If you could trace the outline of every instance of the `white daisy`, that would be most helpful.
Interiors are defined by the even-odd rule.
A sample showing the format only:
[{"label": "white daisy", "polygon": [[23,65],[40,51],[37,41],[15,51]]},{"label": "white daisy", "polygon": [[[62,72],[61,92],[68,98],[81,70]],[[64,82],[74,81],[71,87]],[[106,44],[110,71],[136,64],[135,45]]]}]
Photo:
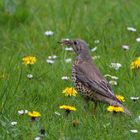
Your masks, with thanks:
[{"label": "white daisy", "polygon": [[118,85],[117,84],[117,81],[113,80],[110,80],[109,83],[110,84],[114,86]]},{"label": "white daisy", "polygon": [[14,122],[11,122],[12,127],[13,126],[17,125],[17,122],[13,121]]},{"label": "white daisy", "polygon": [[122,45],[122,48],[125,50],[129,50],[129,46],[127,45]]},{"label": "white daisy", "polygon": [[69,80],[71,78],[67,76],[62,76],[61,79],[64,80]]},{"label": "white daisy", "polygon": [[56,111],[55,114],[59,116],[62,115],[60,113]]},{"label": "white daisy", "polygon": [[68,59],[65,59],[66,64],[67,63],[71,63],[72,59],[70,58],[66,58]]},{"label": "white daisy", "polygon": [[44,34],[47,36],[51,36],[55,33],[51,31],[50,31],[46,31]]},{"label": "white daisy", "polygon": [[139,37],[135,39],[137,40],[135,41],[140,42],[140,37]]},{"label": "white daisy", "polygon": [[92,58],[93,60],[100,59],[100,56],[98,54],[97,56],[93,56]]},{"label": "white daisy", "polygon": [[33,75],[31,74],[27,74],[27,78],[32,79],[33,77]]},{"label": "white daisy", "polygon": [[138,130],[134,129],[133,129],[131,130],[129,131],[133,133],[138,133]]},{"label": "white daisy", "polygon": [[51,55],[53,56],[48,56],[48,59],[56,59],[58,57],[55,55]]},{"label": "white daisy", "polygon": [[23,115],[24,114],[24,110],[19,110],[18,113],[19,115]]},{"label": "white daisy", "polygon": [[73,51],[73,48],[71,47],[67,47],[63,49],[66,51]]},{"label": "white daisy", "polygon": [[54,60],[48,59],[45,61],[49,64],[53,64],[54,62]]},{"label": "white daisy", "polygon": [[129,98],[134,101],[139,100],[139,97],[132,96],[132,97]]},{"label": "white daisy", "polygon": [[95,40],[94,42],[95,44],[99,44],[100,42],[100,40]]},{"label": "white daisy", "polygon": [[128,32],[129,31],[136,32],[136,29],[132,27],[127,27]]},{"label": "white daisy", "polygon": [[121,67],[123,66],[119,63],[111,63],[111,67],[115,69],[116,70],[117,70]]},{"label": "white daisy", "polygon": [[41,140],[41,137],[37,137],[33,140]]},{"label": "white daisy", "polygon": [[93,52],[95,52],[97,49],[97,47],[95,47],[90,50]]}]

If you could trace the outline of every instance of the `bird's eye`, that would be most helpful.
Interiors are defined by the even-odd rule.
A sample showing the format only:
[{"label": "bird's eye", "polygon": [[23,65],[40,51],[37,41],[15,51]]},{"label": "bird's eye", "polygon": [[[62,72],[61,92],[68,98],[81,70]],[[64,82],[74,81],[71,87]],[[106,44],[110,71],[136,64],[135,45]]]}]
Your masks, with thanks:
[{"label": "bird's eye", "polygon": [[77,45],[77,41],[74,41],[74,45]]}]

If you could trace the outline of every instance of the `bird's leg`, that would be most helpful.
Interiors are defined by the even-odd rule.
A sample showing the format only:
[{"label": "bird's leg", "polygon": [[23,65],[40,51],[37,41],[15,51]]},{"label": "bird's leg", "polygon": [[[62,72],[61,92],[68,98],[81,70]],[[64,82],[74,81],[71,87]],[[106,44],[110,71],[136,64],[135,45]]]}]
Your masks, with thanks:
[{"label": "bird's leg", "polygon": [[96,113],[97,103],[98,102],[94,101],[94,105],[93,112],[94,116]]},{"label": "bird's leg", "polygon": [[87,110],[89,106],[89,99],[88,98],[84,98],[84,106],[85,110]]}]

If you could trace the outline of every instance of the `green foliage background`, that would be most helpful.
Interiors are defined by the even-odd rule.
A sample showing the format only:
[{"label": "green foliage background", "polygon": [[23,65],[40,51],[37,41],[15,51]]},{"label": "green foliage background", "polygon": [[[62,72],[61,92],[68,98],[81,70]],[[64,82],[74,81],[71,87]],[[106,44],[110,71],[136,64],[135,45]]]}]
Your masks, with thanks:
[{"label": "green foliage background", "polygon": [[[133,134],[129,131],[132,129],[136,129],[140,131],[140,122],[136,122],[135,120],[140,114],[139,105],[140,107],[139,101],[135,102],[130,100],[130,96],[139,96],[140,84],[139,70],[132,72],[130,69],[130,65],[133,60],[140,55],[140,45],[135,39],[140,36],[140,12],[139,8],[140,2],[139,0],[116,0],[73,0],[69,1],[65,0],[31,0],[26,1],[24,0],[19,1],[13,0],[5,0],[0,2],[0,86],[0,125],[0,139],[3,140],[32,140],[38,135],[41,128],[45,128],[46,134],[42,139],[57,140],[130,140],[139,140],[140,134]],[[82,98],[80,96],[69,98],[63,96],[62,91],[66,86],[74,86],[70,81],[62,81],[61,78],[64,75],[71,76],[71,70],[72,64],[66,64],[64,61],[65,58],[74,58],[74,53],[64,51],[64,50],[57,42],[63,38],[81,38],[85,40],[89,43],[90,49],[96,46],[98,47],[97,51],[92,53],[93,56],[100,54],[101,58],[93,62],[99,67],[103,74],[111,74],[119,77],[118,83],[117,87],[113,87],[115,93],[118,93],[124,96],[126,100],[125,104],[133,114],[131,118],[121,114],[111,114],[106,111],[106,105],[102,104],[99,105],[97,113],[95,117],[93,117],[92,102],[88,110],[84,110]],[[29,117],[26,115],[19,116],[17,112],[22,109],[33,110],[39,111],[42,115],[39,121],[31,122]],[[30,69],[22,64],[22,58],[27,55],[33,55],[37,57],[37,63]],[[65,112],[59,109],[59,105],[63,104],[76,105],[77,111],[72,113],[67,117],[65,116]],[[58,57],[53,65],[46,64],[46,60],[48,56],[54,54],[58,56]],[[111,62],[118,62],[122,64],[122,68],[118,71],[113,70],[109,66]],[[54,35],[50,37],[45,36],[44,32],[51,29],[54,33]],[[126,30],[129,25],[136,28],[138,32],[130,32]],[[130,46],[130,51],[125,51],[120,47],[125,44]],[[76,127],[72,126],[72,120],[79,120],[80,124]],[[29,73],[33,74],[34,78],[30,80],[25,76]],[[18,123],[16,127],[11,126],[11,121],[17,121]],[[98,39],[101,41],[98,45],[93,42]],[[60,112],[61,116],[56,116],[55,111]]]}]

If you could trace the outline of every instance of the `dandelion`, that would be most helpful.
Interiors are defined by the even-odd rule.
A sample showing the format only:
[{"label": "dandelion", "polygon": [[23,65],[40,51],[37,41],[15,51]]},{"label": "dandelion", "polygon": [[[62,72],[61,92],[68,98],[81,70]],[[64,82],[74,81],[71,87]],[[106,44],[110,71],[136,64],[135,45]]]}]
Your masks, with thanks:
[{"label": "dandelion", "polygon": [[125,98],[124,97],[120,95],[116,95],[116,97],[119,101],[124,102],[125,102]]},{"label": "dandelion", "polygon": [[127,45],[122,45],[122,48],[125,50],[129,50],[129,46]]},{"label": "dandelion", "polygon": [[138,130],[134,129],[130,130],[131,133],[138,133]]},{"label": "dandelion", "polygon": [[25,65],[32,65],[36,63],[36,57],[34,56],[26,56],[22,58],[24,66]]},{"label": "dandelion", "polygon": [[111,67],[115,69],[115,70],[119,70],[120,66],[121,67],[123,66],[119,63],[111,63]]},{"label": "dandelion", "polygon": [[132,32],[136,32],[136,29],[132,27],[127,27],[127,30]]},{"label": "dandelion", "polygon": [[135,69],[140,68],[140,58],[139,56],[136,60],[131,63],[130,67],[131,69]]},{"label": "dandelion", "polygon": [[31,111],[33,112],[28,112],[28,116],[30,116],[32,120],[37,120],[35,119],[41,116],[41,114],[40,113],[36,111]]},{"label": "dandelion", "polygon": [[140,37],[139,37],[135,39],[137,40],[135,41],[140,42]]},{"label": "dandelion", "polygon": [[74,106],[62,105],[63,106],[59,106],[59,108],[65,110],[67,114],[67,115],[72,111],[76,111],[77,110]]},{"label": "dandelion", "polygon": [[112,112],[117,112],[115,113],[120,112],[124,112],[124,109],[122,107],[116,106],[109,106],[107,109],[107,111]]},{"label": "dandelion", "polygon": [[64,89],[62,93],[66,94],[64,95],[67,96],[76,96],[77,92],[75,89],[76,88],[70,87],[68,87]]},{"label": "dandelion", "polygon": [[55,33],[51,31],[47,31],[43,34],[47,36],[51,36]]}]

